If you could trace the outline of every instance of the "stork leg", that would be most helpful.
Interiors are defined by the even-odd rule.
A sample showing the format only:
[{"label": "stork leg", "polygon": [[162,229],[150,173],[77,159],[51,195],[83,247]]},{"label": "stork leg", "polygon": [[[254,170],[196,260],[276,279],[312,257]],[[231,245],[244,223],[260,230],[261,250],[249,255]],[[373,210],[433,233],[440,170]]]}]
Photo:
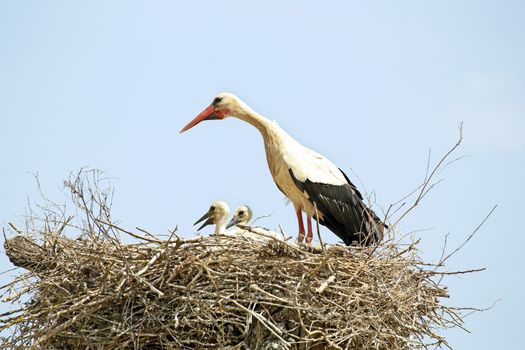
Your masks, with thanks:
[{"label": "stork leg", "polygon": [[308,245],[310,245],[313,237],[312,223],[311,216],[307,214],[307,229],[308,229],[305,242]]},{"label": "stork leg", "polygon": [[305,232],[303,220],[302,215],[302,211],[299,207],[299,209],[296,209],[296,211],[298,222],[299,230],[298,237],[297,239],[298,243],[302,243],[304,238]]}]

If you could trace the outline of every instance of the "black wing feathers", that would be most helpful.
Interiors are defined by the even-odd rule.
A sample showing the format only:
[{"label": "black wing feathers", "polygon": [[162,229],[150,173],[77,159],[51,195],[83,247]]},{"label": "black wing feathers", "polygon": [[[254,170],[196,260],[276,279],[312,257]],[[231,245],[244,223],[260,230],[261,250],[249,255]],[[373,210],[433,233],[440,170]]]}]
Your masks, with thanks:
[{"label": "black wing feathers", "polygon": [[346,175],[342,173],[349,183],[342,185],[333,185],[313,182],[308,179],[303,182],[299,181],[294,175],[292,169],[288,170],[296,186],[302,191],[307,193],[310,201],[316,204],[318,211],[323,215],[320,223],[328,228],[338,236],[346,245],[350,245],[355,241],[359,244],[363,244],[368,245],[382,239],[382,232],[377,231],[382,224],[375,214],[364,204],[362,195],[350,181]]},{"label": "black wing feathers", "polygon": [[346,174],[339,168],[338,168],[339,170],[342,174],[348,183],[351,187],[356,193],[358,195],[359,199],[363,200],[363,197],[357,188],[350,180]]}]

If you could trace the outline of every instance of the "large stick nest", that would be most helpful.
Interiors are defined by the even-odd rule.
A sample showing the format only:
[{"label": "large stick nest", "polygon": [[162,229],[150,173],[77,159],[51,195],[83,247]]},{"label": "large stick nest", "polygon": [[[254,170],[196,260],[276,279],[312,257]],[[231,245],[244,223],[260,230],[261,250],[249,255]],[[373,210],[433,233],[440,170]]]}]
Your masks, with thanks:
[{"label": "large stick nest", "polygon": [[155,348],[178,349],[326,349],[410,349],[446,345],[445,339],[437,333],[441,329],[463,325],[459,310],[444,305],[441,300],[448,295],[440,280],[444,273],[419,258],[416,244],[399,245],[390,241],[371,248],[328,246],[326,250],[307,249],[280,239],[251,239],[244,236],[222,235],[182,239],[174,232],[163,240],[142,231],[138,243],[124,244],[119,236],[128,233],[139,239],[138,230],[130,232],[111,223],[105,194],[87,192],[83,183],[67,182],[83,218],[73,225],[71,217],[46,215],[41,226],[27,225],[27,232],[21,232],[5,242],[6,253],[14,264],[28,270],[3,288],[3,299],[21,306],[0,316],[0,331],[8,329],[10,334],[2,340],[2,349],[42,348],[47,349],[148,349]]}]

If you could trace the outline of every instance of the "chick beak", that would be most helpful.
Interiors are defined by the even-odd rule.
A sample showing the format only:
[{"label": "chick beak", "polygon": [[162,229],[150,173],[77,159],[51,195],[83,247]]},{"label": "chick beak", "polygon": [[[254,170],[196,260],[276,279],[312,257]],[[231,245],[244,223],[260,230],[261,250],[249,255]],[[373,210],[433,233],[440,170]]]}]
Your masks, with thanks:
[{"label": "chick beak", "polygon": [[241,222],[241,219],[238,217],[236,216],[235,215],[227,225],[226,228],[227,229],[235,225],[236,225]]},{"label": "chick beak", "polygon": [[214,223],[214,221],[213,216],[212,218],[209,210],[207,213],[203,215],[200,219],[195,222],[194,225],[196,225],[201,222],[205,220],[207,220],[196,230],[199,231],[206,226]]}]

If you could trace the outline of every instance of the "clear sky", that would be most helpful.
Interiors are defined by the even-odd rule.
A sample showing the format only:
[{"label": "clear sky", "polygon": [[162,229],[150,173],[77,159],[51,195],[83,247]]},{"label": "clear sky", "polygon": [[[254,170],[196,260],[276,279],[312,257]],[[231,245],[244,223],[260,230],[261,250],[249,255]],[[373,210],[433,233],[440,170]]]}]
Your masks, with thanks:
[{"label": "clear sky", "polygon": [[[330,158],[356,180],[354,172],[363,182],[358,186],[376,194],[378,204],[389,206],[417,185],[423,177],[429,148],[435,159],[456,141],[458,121],[464,121],[464,144],[458,154],[468,156],[439,175],[444,180],[402,224],[403,232],[422,229],[422,247],[428,259],[437,259],[446,233],[451,248],[461,243],[496,203],[499,208],[466,248],[448,262],[451,270],[487,267],[485,273],[446,279],[453,297],[448,303],[464,306],[486,307],[501,299],[492,310],[466,318],[471,334],[455,329],[444,334],[456,349],[514,349],[522,345],[525,279],[522,249],[525,243],[522,224],[525,165],[525,5],[523,1],[334,1],[266,1],[262,2],[230,1],[5,1],[0,3],[0,140],[2,167],[0,174],[0,221],[21,223],[27,203],[38,199],[33,173],[38,172],[44,192],[55,201],[65,201],[61,182],[70,172],[86,165],[104,170],[115,179],[114,217],[127,227],[139,226],[162,234],[177,225],[184,234],[193,235],[193,224],[216,198],[225,200],[233,207],[242,203],[250,204],[256,215],[273,214],[258,223],[271,229],[281,224],[288,233],[295,235],[296,223],[291,206],[286,206],[267,169],[261,138],[254,128],[236,119],[203,123],[185,134],[177,132],[209,103],[215,94],[224,90],[237,94],[260,113],[276,121],[300,142]],[[0,263],[3,271],[11,266],[2,253]],[[325,240],[334,242],[334,235],[324,229]],[[0,313],[8,306],[0,302]]]}]

